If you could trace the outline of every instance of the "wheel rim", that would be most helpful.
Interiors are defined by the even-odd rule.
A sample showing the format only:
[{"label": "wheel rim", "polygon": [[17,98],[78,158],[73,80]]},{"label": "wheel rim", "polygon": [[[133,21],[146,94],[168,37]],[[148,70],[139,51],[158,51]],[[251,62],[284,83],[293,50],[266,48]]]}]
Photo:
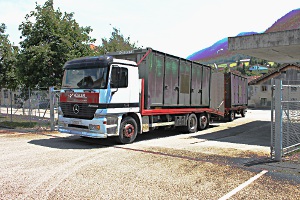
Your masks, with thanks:
[{"label": "wheel rim", "polygon": [[132,137],[134,135],[135,129],[133,125],[132,124],[128,124],[124,126],[123,131],[123,135],[128,138]]},{"label": "wheel rim", "polygon": [[196,125],[196,120],[193,116],[190,121],[190,124],[191,130],[194,130]]},{"label": "wheel rim", "polygon": [[200,125],[202,129],[204,129],[207,123],[207,119],[206,116],[201,116],[200,119]]},{"label": "wheel rim", "polygon": [[231,118],[233,121],[234,117],[234,112],[231,112]]}]

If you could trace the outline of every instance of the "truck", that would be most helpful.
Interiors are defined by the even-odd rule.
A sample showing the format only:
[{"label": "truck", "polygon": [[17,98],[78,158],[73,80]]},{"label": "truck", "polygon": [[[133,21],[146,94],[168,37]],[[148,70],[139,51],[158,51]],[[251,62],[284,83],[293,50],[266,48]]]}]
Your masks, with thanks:
[{"label": "truck", "polygon": [[[60,91],[58,126],[59,132],[95,138],[106,138],[110,136],[117,136],[118,141],[123,144],[131,143],[136,139],[137,135],[146,132],[162,127],[173,127],[191,133],[208,128],[210,120],[217,118],[228,118],[233,121],[235,114],[245,115],[247,104],[247,84],[244,84],[245,79],[238,78],[233,74],[212,73],[212,68],[206,65],[158,51],[150,48],[116,52],[98,56],[78,58],[65,63],[62,84]],[[214,83],[211,78],[217,79]]]}]

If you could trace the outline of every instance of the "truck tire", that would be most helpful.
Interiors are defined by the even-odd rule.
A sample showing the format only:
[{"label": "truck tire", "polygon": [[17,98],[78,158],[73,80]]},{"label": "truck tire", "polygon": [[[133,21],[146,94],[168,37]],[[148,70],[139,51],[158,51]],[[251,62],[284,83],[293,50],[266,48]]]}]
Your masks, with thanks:
[{"label": "truck tire", "polygon": [[197,131],[197,127],[198,123],[197,120],[197,116],[193,113],[189,115],[187,121],[187,128],[186,126],[187,132],[192,133],[196,132]]},{"label": "truck tire", "polygon": [[120,125],[119,134],[119,142],[123,144],[127,144],[132,143],[135,139],[137,135],[137,124],[135,120],[132,117],[128,116],[123,119],[122,120]]},{"label": "truck tire", "polygon": [[208,118],[206,114],[200,114],[199,118],[198,122],[199,120],[199,124],[198,128],[199,130],[203,130],[207,128],[209,126],[209,122]]},{"label": "truck tire", "polygon": [[244,108],[242,111],[241,109],[241,117],[245,117],[246,112]]},{"label": "truck tire", "polygon": [[228,118],[229,123],[230,122],[234,120],[235,118],[235,111],[231,110],[229,113]]}]

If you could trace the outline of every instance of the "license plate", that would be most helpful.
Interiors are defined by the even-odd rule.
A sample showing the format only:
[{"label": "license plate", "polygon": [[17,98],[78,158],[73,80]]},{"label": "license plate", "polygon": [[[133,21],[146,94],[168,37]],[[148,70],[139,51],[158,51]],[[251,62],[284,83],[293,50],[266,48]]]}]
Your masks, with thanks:
[{"label": "license plate", "polygon": [[80,121],[76,120],[75,119],[72,123],[72,124],[77,125],[81,124],[80,123]]}]

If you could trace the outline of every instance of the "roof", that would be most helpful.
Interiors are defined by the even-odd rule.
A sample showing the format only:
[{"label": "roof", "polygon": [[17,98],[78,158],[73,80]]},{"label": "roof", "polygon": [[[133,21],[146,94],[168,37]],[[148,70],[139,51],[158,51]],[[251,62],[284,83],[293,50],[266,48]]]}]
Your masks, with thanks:
[{"label": "roof", "polygon": [[255,65],[257,66],[253,66],[248,69],[250,70],[268,70],[268,68],[263,66]]},{"label": "roof", "polygon": [[258,78],[253,80],[249,82],[249,85],[253,85],[258,83],[273,76],[274,75],[279,73],[285,69],[290,67],[294,67],[299,68],[300,71],[300,64],[296,64],[296,63],[294,64],[287,64],[280,66],[282,67],[277,68],[274,70],[272,70],[264,75],[259,77]]},{"label": "roof", "polygon": [[254,80],[262,76],[260,75],[258,76],[249,76],[247,77],[248,81],[248,84]]},{"label": "roof", "polygon": [[265,60],[272,61],[279,63],[294,63],[300,61],[300,39],[299,37],[300,33],[300,29],[294,29],[292,30],[280,31],[276,32],[257,34],[249,35],[245,36],[229,37],[228,40],[228,50],[233,52],[242,54],[263,59]]}]

